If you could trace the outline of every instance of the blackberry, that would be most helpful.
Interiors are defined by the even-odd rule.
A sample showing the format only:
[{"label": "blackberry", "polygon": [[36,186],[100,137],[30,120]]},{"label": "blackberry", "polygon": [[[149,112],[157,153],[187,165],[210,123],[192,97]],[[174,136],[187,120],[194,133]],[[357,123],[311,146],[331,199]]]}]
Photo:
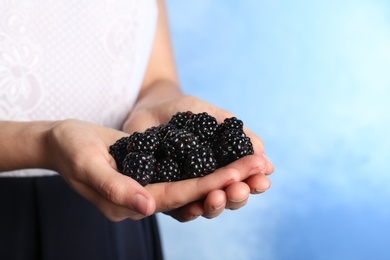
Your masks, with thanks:
[{"label": "blackberry", "polygon": [[180,180],[181,176],[180,175],[180,168],[178,163],[174,160],[170,158],[168,158],[157,162],[156,169],[156,174],[153,182],[171,182]]},{"label": "blackberry", "polygon": [[153,180],[155,176],[156,160],[152,155],[144,153],[136,152],[130,152],[125,158],[123,162],[123,174],[129,176],[135,180],[143,186],[147,185],[149,183]]},{"label": "blackberry", "polygon": [[237,129],[243,131],[243,121],[234,117],[230,117],[232,118],[226,118],[218,127],[218,131],[219,133],[223,133],[225,131],[229,129]]},{"label": "blackberry", "polygon": [[127,151],[130,152],[141,152],[153,155],[156,151],[159,145],[160,140],[156,133],[155,133],[151,131],[146,131],[142,133],[138,132],[134,132],[129,138],[129,142],[127,147]]},{"label": "blackberry", "polygon": [[160,141],[162,141],[167,133],[168,133],[168,131],[175,129],[177,129],[178,128],[174,125],[169,123],[167,124],[162,124],[150,130],[151,131],[155,132],[157,136],[158,136]]},{"label": "blackberry", "polygon": [[211,147],[205,147],[204,150],[200,150],[198,153],[202,158],[203,166],[205,175],[209,174],[213,172],[217,169],[218,166],[215,154]]},{"label": "blackberry", "polygon": [[205,112],[195,114],[190,111],[185,112],[179,112],[172,116],[168,123],[148,128],[142,133],[136,132],[129,136],[117,140],[114,144],[109,147],[109,152],[114,158],[120,172],[131,177],[144,186],[149,183],[177,181],[183,179],[187,179],[204,176],[213,172],[217,169],[245,156],[254,153],[250,138],[246,136],[243,130],[243,122],[235,117],[226,118],[219,126],[215,118]]},{"label": "blackberry", "polygon": [[218,126],[216,118],[212,116],[205,112],[203,113],[193,114],[187,122],[184,128],[193,133],[197,136],[198,136],[200,141],[204,142],[208,142],[214,135],[216,131]]},{"label": "blackberry", "polygon": [[184,129],[175,129],[169,131],[166,135],[161,144],[161,152],[165,158],[171,158],[179,162],[179,163],[184,162],[185,159],[191,151],[199,146],[198,139],[193,133],[189,132]]},{"label": "blackberry", "polygon": [[218,167],[224,166],[234,161],[243,157],[254,153],[252,144],[249,137],[242,131],[238,129],[229,129],[220,134],[213,144],[213,148],[216,155],[216,158],[218,163]]},{"label": "blackberry", "polygon": [[174,115],[173,115],[168,123],[169,124],[171,124],[180,129],[184,128],[187,122],[193,114],[193,112],[189,111],[185,111],[187,112],[178,112]]},{"label": "blackberry", "polygon": [[185,179],[198,177],[202,177],[215,171],[217,167],[217,163],[212,148],[202,146],[197,149],[193,150],[189,155],[183,165],[183,169],[182,178]]},{"label": "blackberry", "polygon": [[129,137],[122,137],[109,147],[109,153],[111,154],[115,161],[119,172],[123,172],[123,168],[122,163],[128,153],[127,150],[127,146],[129,142]]}]

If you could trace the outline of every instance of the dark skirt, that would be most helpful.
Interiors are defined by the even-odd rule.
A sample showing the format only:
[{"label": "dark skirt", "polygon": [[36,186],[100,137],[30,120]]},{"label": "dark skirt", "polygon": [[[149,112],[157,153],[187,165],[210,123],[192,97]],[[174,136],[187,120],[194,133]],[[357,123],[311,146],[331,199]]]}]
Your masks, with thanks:
[{"label": "dark skirt", "polygon": [[162,259],[162,253],[158,228],[155,215],[138,221],[127,220],[115,223],[107,220],[94,206],[76,193],[66,184],[60,176],[51,176],[49,177],[14,178],[0,178],[0,259],[23,259],[32,260],[36,259],[53,260],[70,259],[75,260],[80,259],[106,260],[133,259],[137,260],[146,259]]}]

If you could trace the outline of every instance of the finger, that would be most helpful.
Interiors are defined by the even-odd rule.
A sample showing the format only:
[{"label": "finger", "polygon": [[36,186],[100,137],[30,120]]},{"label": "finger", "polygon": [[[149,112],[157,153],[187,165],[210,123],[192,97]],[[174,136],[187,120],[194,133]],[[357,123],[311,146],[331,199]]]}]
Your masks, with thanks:
[{"label": "finger", "polygon": [[137,212],[131,210],[127,208],[114,204],[98,193],[93,189],[88,186],[81,183],[73,183],[72,187],[81,195],[86,199],[96,206],[101,213],[109,220],[115,222],[121,221],[128,218],[135,220],[143,219],[145,216]]},{"label": "finger", "polygon": [[241,181],[247,178],[251,175],[264,171],[264,167],[266,167],[266,162],[263,157],[254,155],[246,156],[204,177],[168,183],[162,183],[147,185],[146,188],[155,198],[167,198],[164,200],[160,200],[157,204],[157,211],[165,211],[181,207],[191,202],[202,199],[211,191],[224,188],[235,182]]},{"label": "finger", "polygon": [[246,127],[244,125],[244,131],[246,135],[250,138],[254,151],[255,154],[259,154],[259,155],[264,153],[264,144],[262,140],[250,130]]},{"label": "finger", "polygon": [[238,183],[234,183],[226,188],[225,190],[227,195],[227,201],[226,208],[228,209],[235,210],[240,208],[246,205],[250,193],[250,189],[249,187],[246,183],[242,182],[236,182]]},{"label": "finger", "polygon": [[124,175],[119,173],[112,168],[110,164],[102,160],[91,160],[93,165],[87,165],[83,175],[79,181],[88,186],[94,190],[111,203],[137,212],[145,216],[148,216],[154,213],[155,209],[155,203],[154,199],[149,192],[134,180]]},{"label": "finger", "polygon": [[272,174],[274,171],[274,167],[272,163],[267,157],[264,153],[263,155],[267,162],[267,170],[265,172],[266,175]]},{"label": "finger", "polygon": [[244,126],[244,130],[247,136],[250,137],[254,151],[254,154],[262,155],[266,160],[267,162],[267,171],[264,173],[269,174],[273,173],[274,169],[274,167],[272,163],[267,157],[264,152],[264,144],[262,140],[256,135],[254,133]]},{"label": "finger", "polygon": [[224,210],[226,203],[227,197],[225,191],[221,190],[214,190],[209,193],[206,198],[204,202],[204,211],[203,217],[210,219],[219,216]]},{"label": "finger", "polygon": [[267,176],[262,174],[258,174],[250,177],[246,180],[246,182],[250,188],[251,193],[254,194],[259,194],[264,192],[270,188],[271,184],[271,182]]},{"label": "finger", "polygon": [[180,208],[176,209],[166,212],[163,213],[172,217],[180,222],[187,222],[195,219],[204,214],[203,203],[202,201],[196,201],[191,203],[190,203]]}]

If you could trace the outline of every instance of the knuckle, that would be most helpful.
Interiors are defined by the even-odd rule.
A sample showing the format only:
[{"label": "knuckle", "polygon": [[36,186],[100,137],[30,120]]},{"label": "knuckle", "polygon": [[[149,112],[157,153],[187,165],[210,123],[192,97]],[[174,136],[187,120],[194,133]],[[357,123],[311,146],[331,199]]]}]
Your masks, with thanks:
[{"label": "knuckle", "polygon": [[111,181],[107,181],[103,183],[101,189],[103,192],[106,198],[111,202],[115,204],[119,204],[121,196],[121,190],[119,186],[115,183]]},{"label": "knuckle", "polygon": [[116,212],[114,211],[116,210],[111,209],[109,210],[107,210],[103,212],[103,214],[109,221],[114,222],[118,222],[122,221],[127,218],[126,216],[122,216]]},{"label": "knuckle", "polygon": [[162,197],[167,198],[167,199],[161,202],[162,204],[160,207],[164,208],[165,212],[166,211],[177,209],[183,206],[183,198],[182,196],[178,196],[177,191],[178,190],[174,189],[174,184],[172,183],[166,183],[168,184],[164,185],[164,193],[163,191],[164,196]]},{"label": "knuckle", "polygon": [[239,170],[234,168],[227,168],[225,171],[226,176],[228,176],[228,180],[227,184],[231,184],[237,182],[241,180],[241,175]]},{"label": "knuckle", "polygon": [[172,199],[166,202],[165,208],[168,210],[171,210],[180,208],[183,204],[179,199],[175,198]]}]

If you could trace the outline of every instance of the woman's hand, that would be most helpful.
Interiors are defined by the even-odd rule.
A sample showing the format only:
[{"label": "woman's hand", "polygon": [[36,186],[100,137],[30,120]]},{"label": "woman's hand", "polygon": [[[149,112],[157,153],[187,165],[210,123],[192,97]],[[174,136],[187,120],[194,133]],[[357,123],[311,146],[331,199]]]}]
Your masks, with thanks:
[{"label": "woman's hand", "polygon": [[[264,160],[258,155],[248,156],[229,165],[205,177],[169,183],[148,184],[145,188],[129,177],[117,172],[115,161],[108,151],[108,147],[120,138],[127,135],[126,133],[84,122],[75,120],[66,120],[57,122],[48,132],[45,139],[47,168],[57,170],[72,188],[95,205],[107,218],[113,221],[118,221],[128,218],[136,220],[158,212],[166,212],[181,221],[191,220],[196,216],[205,214],[199,202],[206,198],[205,205],[211,207],[216,203],[225,203],[225,197],[220,201],[218,191],[233,189],[240,182],[253,176],[267,172],[268,167]],[[239,194],[239,192],[227,192],[227,194]],[[210,213],[213,209],[204,211]]]},{"label": "woman's hand", "polygon": [[[244,128],[245,132],[251,139],[254,149],[254,156],[247,156],[197,181],[203,181],[216,178],[223,176],[223,172],[230,172],[231,168],[239,172],[241,176],[245,176],[245,178],[232,182],[225,186],[212,190],[196,201],[194,201],[182,207],[165,212],[180,221],[187,221],[201,215],[207,218],[212,218],[217,216],[225,209],[238,209],[245,205],[250,194],[257,194],[266,191],[270,186],[270,180],[266,177],[273,172],[273,165],[269,161],[264,154],[264,146],[262,140],[254,134],[248,129]],[[225,119],[234,115],[219,108],[192,96],[183,96],[177,95],[173,98],[168,95],[164,98],[156,98],[162,95],[152,93],[161,93],[164,87],[170,88],[163,84],[157,89],[150,88],[150,95],[146,95],[138,101],[136,105],[129,115],[124,125],[124,131],[130,133],[137,131],[141,132],[152,126],[167,123],[172,115],[180,111],[191,111],[195,113],[206,112],[215,117],[220,124]],[[246,162],[250,165],[256,164],[261,165],[261,170],[257,169],[256,174],[249,174]]]},{"label": "woman's hand", "polygon": [[[269,165],[259,156],[255,155],[251,155],[245,157],[217,170],[211,174],[203,177],[174,182],[150,184],[145,187],[156,199],[157,211],[167,214],[182,222],[193,220],[197,217],[202,215],[207,218],[212,218],[217,216],[226,208],[237,209],[245,204],[249,194],[248,185],[243,182],[244,181],[258,175],[263,177]],[[265,185],[265,189],[269,187],[268,180],[264,180]]]},{"label": "woman's hand", "polygon": [[126,218],[139,219],[154,213],[156,207],[154,197],[135,181],[130,178],[119,173],[116,169],[115,161],[108,151],[108,147],[118,139],[126,135],[125,133],[108,128],[101,127],[90,123],[74,120],[60,121],[49,130],[46,139],[46,145],[48,168],[58,171],[69,185],[77,192],[91,202],[109,219],[113,221],[118,221]]}]

